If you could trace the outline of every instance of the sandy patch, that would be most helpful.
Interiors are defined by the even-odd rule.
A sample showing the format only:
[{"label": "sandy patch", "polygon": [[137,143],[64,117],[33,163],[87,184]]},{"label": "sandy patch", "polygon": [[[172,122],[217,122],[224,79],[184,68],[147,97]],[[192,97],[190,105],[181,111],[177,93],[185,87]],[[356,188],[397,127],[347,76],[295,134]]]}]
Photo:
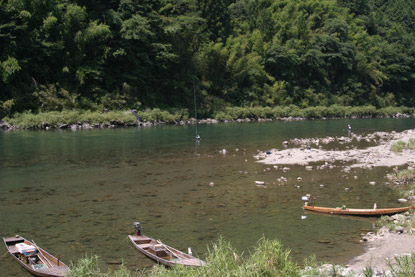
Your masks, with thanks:
[{"label": "sandy patch", "polygon": [[[303,147],[289,148],[282,150],[275,149],[265,152],[261,152],[255,156],[259,163],[278,165],[291,165],[295,164],[302,165],[308,165],[309,163],[324,162],[333,163],[337,161],[343,161],[352,163],[351,167],[372,167],[385,166],[389,167],[407,164],[415,164],[415,150],[405,150],[400,153],[395,153],[390,150],[392,144],[400,140],[407,142],[411,138],[415,139],[415,130],[407,130],[400,133],[393,132],[387,135],[387,139],[382,139],[386,133],[376,133],[363,137],[355,137],[359,139],[378,141],[379,145],[363,149],[337,150],[326,150],[310,147],[311,148]],[[320,142],[336,140],[343,143],[344,138],[321,138],[319,139],[308,139],[303,141],[317,142],[317,146]],[[348,142],[353,143],[352,138]],[[373,139],[375,136],[379,140]]]},{"label": "sandy patch", "polygon": [[367,244],[366,252],[361,255],[354,258],[348,263],[347,267],[355,272],[362,272],[367,266],[371,267],[374,271],[381,272],[391,270],[388,264],[388,260],[395,264],[395,261],[394,257],[398,255],[409,255],[415,251],[415,235],[392,233],[386,233],[386,234]]}]

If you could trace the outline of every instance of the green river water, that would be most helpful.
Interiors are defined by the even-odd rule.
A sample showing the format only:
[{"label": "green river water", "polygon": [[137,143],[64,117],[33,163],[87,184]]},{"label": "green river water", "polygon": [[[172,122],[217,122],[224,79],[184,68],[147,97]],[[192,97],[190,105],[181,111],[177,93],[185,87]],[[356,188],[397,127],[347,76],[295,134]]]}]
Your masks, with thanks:
[{"label": "green river water", "polygon": [[[321,206],[338,206],[344,204],[350,207],[370,208],[376,201],[379,207],[395,207],[398,194],[384,184],[388,167],[371,170],[355,169],[348,175],[338,168],[321,170],[305,171],[304,166],[288,166],[292,169],[286,173],[256,162],[253,157],[257,152],[282,147],[282,141],[294,138],[337,136],[347,136],[346,125],[351,124],[355,133],[371,133],[377,131],[401,131],[415,128],[415,119],[359,119],[355,120],[335,120],[218,124],[197,126],[203,140],[199,143],[194,142],[195,126],[169,126],[149,128],[130,128],[75,131],[18,131],[0,132],[0,236],[11,236],[18,234],[35,241],[39,246],[60,257],[66,264],[92,253],[100,256],[104,267],[116,267],[123,259],[129,269],[150,267],[154,263],[135,250],[127,239],[127,235],[133,233],[133,221],[140,221],[144,233],[174,247],[185,251],[191,246],[193,254],[203,258],[209,246],[221,235],[239,251],[248,253],[261,237],[280,240],[291,252],[294,260],[300,262],[314,253],[320,261],[344,263],[364,249],[359,242],[361,234],[372,230],[375,220],[310,214],[304,220],[301,197],[310,192],[316,199],[313,204]],[[3,276],[30,276],[8,255],[1,255],[0,270]],[[273,182],[282,175],[289,179],[284,187]],[[268,182],[267,189],[255,185],[256,180]],[[297,177],[304,178],[298,189]],[[369,181],[377,181],[376,186],[369,185]],[[226,156],[219,152],[226,148]],[[355,143],[357,147],[369,146]]]}]

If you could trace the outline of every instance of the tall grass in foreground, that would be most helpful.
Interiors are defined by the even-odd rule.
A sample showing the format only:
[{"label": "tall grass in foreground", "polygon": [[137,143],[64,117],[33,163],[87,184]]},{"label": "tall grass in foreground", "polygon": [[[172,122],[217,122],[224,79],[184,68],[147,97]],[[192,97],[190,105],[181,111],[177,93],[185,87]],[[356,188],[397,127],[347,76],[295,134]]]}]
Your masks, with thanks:
[{"label": "tall grass in foreground", "polygon": [[411,276],[415,276],[415,255],[413,252],[411,255],[407,255],[399,256],[394,257],[394,263],[391,261],[388,262],[392,276],[401,277]]},{"label": "tall grass in foreground", "polygon": [[290,250],[285,250],[280,242],[275,240],[270,240],[263,238],[258,242],[253,253],[247,257],[243,254],[238,254],[224,238],[219,238],[218,242],[208,249],[208,254],[206,258],[207,266],[201,267],[192,267],[176,266],[170,269],[160,266],[154,267],[147,275],[156,277],[173,276],[215,276],[219,277],[224,276],[300,276],[300,269],[298,265],[290,260]]},{"label": "tall grass in foreground", "polygon": [[290,251],[285,249],[279,241],[262,238],[258,243],[251,255],[246,257],[242,254],[237,254],[228,241],[227,243],[223,238],[219,238],[218,242],[208,249],[208,253],[206,259],[207,265],[203,267],[187,267],[178,265],[172,268],[167,268],[161,265],[155,265],[152,269],[144,271],[131,272],[122,265],[118,270],[113,272],[101,273],[99,266],[99,261],[97,256],[87,257],[79,260],[76,264],[72,265],[68,277],[105,276],[127,277],[136,276],[150,276],[154,277],[177,276],[204,276],[208,277],[237,276],[301,276],[299,266],[290,259]]},{"label": "tall grass in foreground", "polygon": [[123,262],[118,269],[114,271],[109,271],[101,274],[100,265],[101,263],[98,256],[94,255],[89,257],[87,256],[78,260],[75,264],[71,264],[69,273],[65,276],[70,277],[130,277],[135,276],[126,267]]}]

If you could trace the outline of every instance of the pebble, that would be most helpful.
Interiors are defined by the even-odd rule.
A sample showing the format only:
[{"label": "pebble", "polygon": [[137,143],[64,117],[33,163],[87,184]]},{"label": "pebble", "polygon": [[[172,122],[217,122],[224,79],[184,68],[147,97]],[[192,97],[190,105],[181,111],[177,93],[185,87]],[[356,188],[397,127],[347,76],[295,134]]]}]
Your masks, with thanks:
[{"label": "pebble", "polygon": [[371,185],[376,185],[376,182],[372,181],[368,183]]},{"label": "pebble", "polygon": [[210,186],[212,187],[216,184],[214,182],[210,182],[209,185]]}]

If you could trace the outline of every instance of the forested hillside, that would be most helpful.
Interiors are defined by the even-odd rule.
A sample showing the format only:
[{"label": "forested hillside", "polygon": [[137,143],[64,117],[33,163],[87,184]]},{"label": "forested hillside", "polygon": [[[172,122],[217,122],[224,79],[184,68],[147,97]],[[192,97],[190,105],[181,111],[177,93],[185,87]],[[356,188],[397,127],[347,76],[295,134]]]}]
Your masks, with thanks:
[{"label": "forested hillside", "polygon": [[0,117],[25,110],[46,111],[69,109],[115,109],[157,107],[164,109],[193,108],[193,83],[195,86],[201,113],[206,117],[227,106],[282,106],[292,104],[302,108],[319,105],[326,106],[335,104],[353,106],[370,104],[379,107],[402,105],[413,107],[415,102],[415,2],[404,0],[369,0],[363,1],[341,0],[195,0],[10,0],[0,2]]}]

